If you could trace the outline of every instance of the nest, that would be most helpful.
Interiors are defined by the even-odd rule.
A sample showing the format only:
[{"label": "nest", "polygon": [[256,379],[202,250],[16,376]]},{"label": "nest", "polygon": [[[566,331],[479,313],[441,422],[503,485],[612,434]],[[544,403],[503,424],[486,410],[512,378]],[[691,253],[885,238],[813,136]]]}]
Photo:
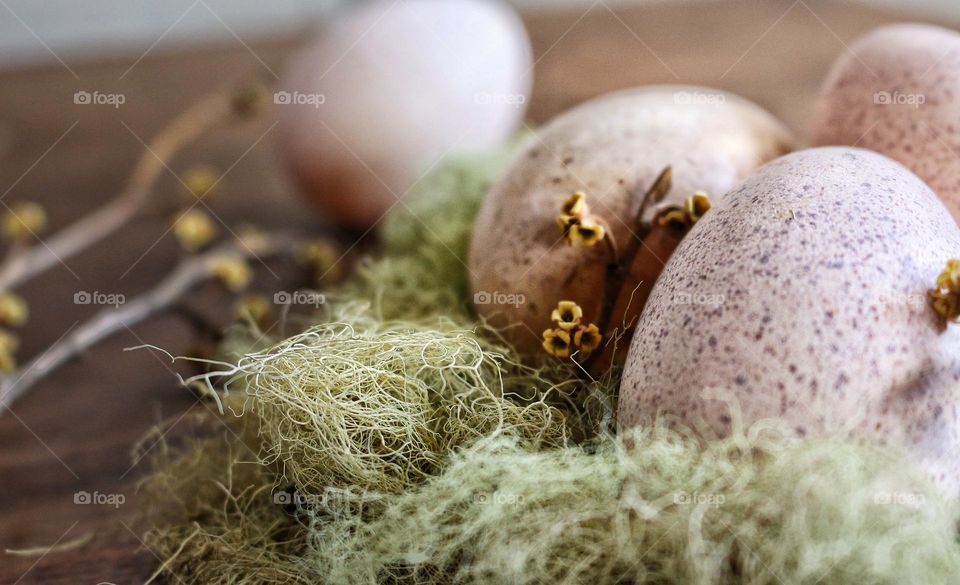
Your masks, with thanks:
[{"label": "nest", "polygon": [[333,295],[325,320],[290,338],[250,349],[241,331],[229,346],[249,348],[229,366],[204,378],[225,382],[214,391],[225,407],[223,419],[205,423],[217,431],[178,447],[167,445],[154,458],[154,472],[142,483],[147,541],[174,582],[205,584],[304,583],[345,584],[515,584],[554,583],[704,585],[952,583],[960,572],[956,501],[947,501],[895,451],[861,446],[836,437],[803,441],[785,438],[774,421],[737,431],[729,438],[705,440],[658,423],[622,438],[611,433],[616,374],[588,384],[563,365],[526,363],[467,310],[469,288],[463,264],[474,214],[503,157],[456,162],[435,175],[385,227],[385,256],[366,261],[350,283]]}]

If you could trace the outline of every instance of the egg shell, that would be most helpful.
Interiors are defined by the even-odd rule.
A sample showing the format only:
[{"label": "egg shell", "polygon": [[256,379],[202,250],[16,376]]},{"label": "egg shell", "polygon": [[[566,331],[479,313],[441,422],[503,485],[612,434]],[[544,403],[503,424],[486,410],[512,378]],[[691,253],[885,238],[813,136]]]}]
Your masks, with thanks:
[{"label": "egg shell", "polygon": [[[634,237],[634,218],[642,196],[667,164],[673,167],[673,188],[661,206],[679,204],[699,189],[715,197],[721,196],[754,169],[791,148],[792,137],[779,121],[755,104],[731,94],[708,88],[681,86],[647,86],[601,96],[568,111],[536,131],[535,135],[485,199],[476,222],[468,261],[475,299],[495,301],[498,293],[509,299],[523,299],[519,304],[489,302],[475,303],[476,310],[522,351],[541,353],[541,333],[552,325],[549,314],[561,299],[580,303],[587,324],[596,318],[609,256],[602,244],[590,248],[566,246],[556,223],[562,203],[574,191],[584,191],[592,213],[604,221],[621,249]],[[643,245],[631,268],[631,282],[640,286],[626,286],[615,306],[613,325],[636,318],[655,279],[679,239],[663,230],[655,230]]]},{"label": "egg shell", "polygon": [[508,5],[490,0],[407,0],[399,2],[379,0],[352,7],[329,23],[312,42],[293,57],[275,95],[279,156],[307,197],[340,223],[360,229],[375,224],[431,168],[444,156],[493,148],[503,143],[516,129],[524,115],[532,81],[531,48],[523,24]]},{"label": "egg shell", "polygon": [[874,150],[901,162],[926,182],[941,198],[956,219],[960,221],[960,34],[940,27],[918,24],[896,24],[877,29],[857,40],[833,65],[819,97],[812,129],[812,140],[815,145],[850,145]]},{"label": "egg shell", "polygon": [[929,306],[926,294],[949,259],[960,255],[960,230],[938,198],[924,183],[897,162],[870,151],[845,147],[825,147],[796,152],[767,164],[719,202],[688,234],[665,267],[639,320],[621,381],[618,423],[621,430],[645,423],[659,411],[687,426],[725,435],[733,429],[729,409],[708,394],[719,392],[734,398],[746,425],[774,416],[787,422],[798,436],[813,436],[850,430],[856,438],[909,451],[949,494],[960,494],[960,327],[946,327]]}]

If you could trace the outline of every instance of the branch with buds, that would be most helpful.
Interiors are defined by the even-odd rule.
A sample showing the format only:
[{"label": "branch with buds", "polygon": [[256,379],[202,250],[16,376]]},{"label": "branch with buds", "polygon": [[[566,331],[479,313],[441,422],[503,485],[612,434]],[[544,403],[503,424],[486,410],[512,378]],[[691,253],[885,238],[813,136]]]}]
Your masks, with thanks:
[{"label": "branch with buds", "polygon": [[252,279],[252,272],[246,261],[253,257],[265,260],[277,255],[294,253],[302,243],[290,235],[275,234],[259,236],[256,241],[237,241],[223,244],[201,254],[187,257],[170,273],[152,289],[117,308],[105,309],[75,329],[58,343],[24,366],[22,370],[12,372],[0,385],[0,415],[14,401],[35,384],[94,345],[116,333],[143,321],[171,307],[185,295],[202,282],[216,280],[232,293],[244,290]]},{"label": "branch with buds", "polygon": [[569,245],[580,247],[591,247],[603,241],[607,248],[608,264],[596,315],[596,323],[580,324],[583,313],[582,309],[575,301],[562,300],[551,316],[557,326],[543,332],[543,347],[548,354],[563,358],[570,357],[574,348],[582,355],[588,355],[598,348],[603,338],[609,337],[614,308],[628,282],[630,271],[646,237],[656,228],[669,229],[684,235],[710,208],[709,196],[699,191],[686,199],[683,207],[671,206],[658,212],[652,222],[644,219],[649,205],[661,202],[672,187],[672,170],[669,166],[664,169],[642,197],[635,216],[631,237],[621,251],[605,222],[591,212],[584,192],[575,192],[562,203],[557,220],[559,227]]},{"label": "branch with buds", "polygon": [[[10,242],[6,257],[0,264],[0,369],[6,374],[0,382],[0,414],[35,384],[81,353],[115,333],[175,306],[179,300],[204,281],[217,279],[233,294],[246,288],[253,275],[246,261],[254,256],[261,260],[287,253],[302,260],[319,274],[330,266],[313,266],[337,256],[328,252],[332,244],[326,241],[306,242],[283,234],[268,234],[250,230],[226,243],[216,244],[217,226],[208,213],[195,208],[196,203],[211,196],[218,186],[219,177],[212,169],[201,167],[190,170],[184,177],[188,201],[174,217],[171,229],[180,245],[188,254],[176,268],[148,292],[116,308],[105,309],[75,329],[58,343],[18,370],[14,356],[20,340],[9,328],[22,327],[28,319],[28,302],[12,290],[111,235],[137,217],[147,213],[155,183],[177,153],[207,130],[234,115],[247,116],[261,109],[264,93],[261,87],[251,86],[236,92],[218,91],[204,97],[176,118],[146,146],[124,189],[108,203],[41,241],[39,237],[47,225],[46,211],[34,202],[11,204],[6,215],[0,217],[0,235]],[[246,318],[254,320],[265,315],[253,296],[244,303]]]}]

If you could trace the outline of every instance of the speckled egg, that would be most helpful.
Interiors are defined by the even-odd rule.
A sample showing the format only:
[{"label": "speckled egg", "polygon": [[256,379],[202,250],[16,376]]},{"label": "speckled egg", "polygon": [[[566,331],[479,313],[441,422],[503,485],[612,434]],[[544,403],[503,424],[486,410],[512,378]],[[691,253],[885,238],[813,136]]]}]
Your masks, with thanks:
[{"label": "speckled egg", "polygon": [[897,24],[877,29],[856,41],[835,63],[826,81],[817,105],[812,131],[813,142],[817,145],[852,145],[874,150],[901,162],[926,182],[941,198],[956,220],[960,220],[960,34],[943,28],[918,24]]},{"label": "speckled egg", "polygon": [[949,258],[960,257],[960,229],[933,192],[904,166],[871,151],[845,147],[827,147],[795,152],[769,163],[720,201],[686,236],[663,271],[638,322],[620,386],[619,425],[622,430],[648,421],[659,411],[688,426],[728,435],[732,429],[730,410],[714,397],[734,398],[746,425],[771,416],[784,420],[799,437],[851,430],[857,438],[908,450],[949,494],[960,495],[960,327],[944,325],[929,306],[927,294]]},{"label": "speckled egg", "polygon": [[281,161],[290,171],[303,194],[339,224],[364,229],[375,224],[433,167],[446,156],[497,148],[515,132],[525,114],[533,72],[530,43],[522,22],[510,6],[498,0],[377,0],[353,3],[326,24],[316,39],[292,56],[274,97],[278,119],[276,138]]},{"label": "speckled egg", "polygon": [[[604,244],[588,248],[567,246],[556,223],[562,204],[573,192],[582,191],[591,210],[606,226],[621,250],[636,234],[634,221],[643,195],[667,165],[672,165],[673,187],[659,207],[681,203],[699,189],[717,199],[760,165],[791,149],[792,137],[780,122],[760,107],[735,95],[708,88],[680,86],[651,86],[617,92],[591,100],[559,116],[538,131],[490,192],[478,215],[468,261],[476,310],[504,333],[523,352],[541,352],[541,333],[551,325],[551,312],[562,299],[580,304],[585,324],[595,320],[600,305],[609,254]],[[630,276],[618,297],[610,322],[619,326],[637,317],[651,286],[680,238],[663,230],[654,230],[645,240],[631,266]],[[658,211],[652,205],[646,219]]]}]

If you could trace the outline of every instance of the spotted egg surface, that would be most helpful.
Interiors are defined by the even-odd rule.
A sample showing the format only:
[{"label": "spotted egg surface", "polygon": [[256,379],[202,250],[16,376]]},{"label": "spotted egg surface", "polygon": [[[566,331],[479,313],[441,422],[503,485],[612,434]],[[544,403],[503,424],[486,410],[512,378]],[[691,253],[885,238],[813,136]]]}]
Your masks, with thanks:
[{"label": "spotted egg surface", "polygon": [[945,327],[929,307],[926,294],[949,258],[960,256],[960,230],[934,193],[902,165],[866,149],[827,147],[795,152],[768,163],[724,198],[691,230],[665,267],[638,322],[621,383],[618,419],[621,430],[645,423],[661,412],[688,426],[722,434],[731,433],[735,418],[718,397],[732,400],[746,424],[773,417],[787,422],[791,431],[802,437],[850,430],[857,438],[909,450],[941,486],[954,495],[960,490],[960,327]]},{"label": "spotted egg surface", "polygon": [[813,143],[817,145],[852,145],[880,152],[902,163],[925,181],[941,198],[956,219],[960,220],[960,33],[935,26],[916,24],[897,24],[877,29],[858,40],[834,64],[819,98],[812,130]]}]

